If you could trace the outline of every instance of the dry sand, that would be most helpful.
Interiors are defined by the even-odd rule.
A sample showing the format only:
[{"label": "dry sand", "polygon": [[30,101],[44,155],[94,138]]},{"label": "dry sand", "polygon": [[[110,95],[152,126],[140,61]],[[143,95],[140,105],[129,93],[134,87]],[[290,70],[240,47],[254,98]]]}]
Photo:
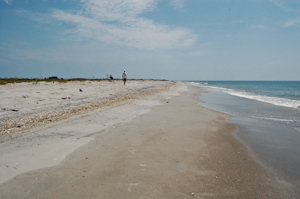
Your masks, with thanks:
[{"label": "dry sand", "polygon": [[[1,117],[0,117],[2,133],[0,136],[0,183],[2,183],[18,174],[33,170],[56,165],[77,148],[87,143],[93,139],[91,135],[98,133],[106,128],[122,122],[127,122],[141,114],[148,112],[151,106],[159,104],[158,99],[154,100],[144,100],[155,93],[164,90],[168,90],[168,86],[174,84],[174,82],[162,81],[130,81],[124,86],[122,81],[108,82],[110,81],[96,82],[85,81],[85,82],[53,83],[42,82],[38,84],[27,83],[17,84],[10,84],[0,87],[2,93],[1,97]],[[61,96],[71,96],[67,103]],[[19,124],[22,124],[21,128],[15,127]],[[41,100],[42,104],[36,105]],[[26,99],[21,97],[27,95]],[[82,93],[78,90],[82,88]],[[11,109],[17,110],[19,111],[11,111]]]},{"label": "dry sand", "polygon": [[[228,115],[209,110],[199,105],[196,97],[202,91],[198,88],[179,82],[172,86],[173,82],[162,82],[156,88],[171,87],[158,93],[150,95],[138,96],[133,99],[123,99],[118,102],[84,114],[74,116],[56,123],[49,124],[28,130],[21,136],[16,133],[16,137],[5,140],[0,145],[0,174],[2,182],[0,186],[0,198],[151,198],[291,198],[285,185],[280,183],[272,173],[255,161],[246,148],[235,136],[236,126],[228,122]],[[142,90],[143,86],[136,94]]]},{"label": "dry sand", "polygon": [[94,110],[112,105],[128,99],[134,99],[146,93],[154,93],[167,88],[167,86],[172,84],[172,82],[164,81],[129,81],[125,87],[121,81],[83,81],[63,83],[55,82],[15,83],[14,84],[0,85],[0,135],[7,135],[2,137],[2,139],[8,136],[12,137],[16,136],[15,132],[27,130],[39,126],[59,121],[70,117],[71,116],[86,113]]}]

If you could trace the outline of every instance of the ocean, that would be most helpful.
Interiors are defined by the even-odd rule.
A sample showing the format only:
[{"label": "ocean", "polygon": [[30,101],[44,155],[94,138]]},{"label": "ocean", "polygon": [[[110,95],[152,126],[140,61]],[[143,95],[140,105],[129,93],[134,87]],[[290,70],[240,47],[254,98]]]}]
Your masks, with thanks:
[{"label": "ocean", "polygon": [[237,125],[239,129],[236,135],[240,139],[248,146],[249,150],[258,161],[272,171],[278,177],[280,181],[294,190],[296,195],[300,197],[300,81],[190,81],[188,84],[200,87],[210,92],[202,94],[198,97],[201,105],[213,110],[229,114],[231,122]]}]

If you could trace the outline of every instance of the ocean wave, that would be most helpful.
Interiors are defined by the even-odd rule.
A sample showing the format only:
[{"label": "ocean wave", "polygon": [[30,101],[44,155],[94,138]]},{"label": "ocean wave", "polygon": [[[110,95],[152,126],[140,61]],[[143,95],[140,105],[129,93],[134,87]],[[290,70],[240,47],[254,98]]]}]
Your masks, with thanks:
[{"label": "ocean wave", "polygon": [[204,82],[188,82],[192,85],[197,85],[202,87],[208,90],[210,90],[210,89],[224,92],[234,96],[236,96],[248,99],[254,100],[271,104],[279,106],[287,107],[291,108],[295,108],[300,109],[300,100],[294,100],[285,98],[277,97],[273,97],[262,95],[254,94],[254,93],[238,91],[233,89],[218,86],[214,86],[208,83]]},{"label": "ocean wave", "polygon": [[200,85],[200,83],[194,82],[187,82],[189,86],[190,85]]},{"label": "ocean wave", "polygon": [[219,91],[226,92],[232,91],[234,90],[222,87],[215,86],[203,84],[202,86],[201,84],[202,87],[208,90],[210,90],[210,89]]},{"label": "ocean wave", "polygon": [[300,132],[300,122],[299,120],[287,119],[278,118],[262,117],[252,116],[252,118],[254,118],[273,121],[279,122],[283,122],[289,124],[290,127],[290,125],[293,126],[294,129]]},{"label": "ocean wave", "polygon": [[298,122],[299,124],[299,121],[295,120],[283,119],[279,118],[275,118],[261,117],[252,116],[253,118],[262,119],[275,121],[290,122]]},{"label": "ocean wave", "polygon": [[294,108],[300,108],[300,101],[298,100],[293,100],[284,98],[272,97],[260,95],[255,94],[246,92],[239,92],[234,90],[229,89],[223,91],[231,95],[241,97],[258,101],[268,103],[275,105],[287,107]]},{"label": "ocean wave", "polygon": [[204,82],[186,82],[190,85],[207,85],[210,83]]}]

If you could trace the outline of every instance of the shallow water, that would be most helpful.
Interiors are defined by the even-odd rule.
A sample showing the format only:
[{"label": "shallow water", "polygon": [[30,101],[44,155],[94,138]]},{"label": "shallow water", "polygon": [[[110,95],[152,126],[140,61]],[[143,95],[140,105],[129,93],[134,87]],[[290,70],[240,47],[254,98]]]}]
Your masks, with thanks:
[{"label": "shallow water", "polygon": [[245,143],[256,158],[263,164],[269,168],[282,180],[294,188],[296,195],[300,195],[300,127],[300,109],[276,105],[233,95],[221,89],[204,85],[197,85],[209,91],[210,92],[199,95],[200,104],[208,108],[229,114],[231,116],[230,121],[240,127],[240,129],[237,135]]}]

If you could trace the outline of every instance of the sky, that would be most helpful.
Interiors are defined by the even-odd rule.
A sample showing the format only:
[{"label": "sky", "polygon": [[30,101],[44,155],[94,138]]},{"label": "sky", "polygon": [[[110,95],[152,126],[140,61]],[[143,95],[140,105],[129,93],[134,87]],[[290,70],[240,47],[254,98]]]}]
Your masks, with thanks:
[{"label": "sky", "polygon": [[121,78],[122,73],[125,69],[129,78],[138,79],[201,80],[300,80],[300,0],[0,0],[0,77],[43,78],[54,76],[61,78],[106,78],[108,74],[116,78]]}]

